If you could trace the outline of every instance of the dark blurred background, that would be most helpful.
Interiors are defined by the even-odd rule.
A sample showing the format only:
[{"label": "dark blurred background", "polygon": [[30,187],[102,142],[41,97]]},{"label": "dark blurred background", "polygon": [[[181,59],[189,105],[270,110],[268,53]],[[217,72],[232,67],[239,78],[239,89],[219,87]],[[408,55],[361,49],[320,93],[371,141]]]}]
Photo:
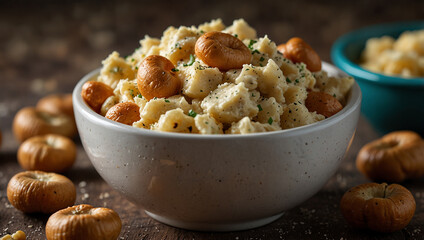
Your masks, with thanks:
[{"label": "dark blurred background", "polygon": [[258,36],[267,35],[278,44],[294,36],[300,36],[310,43],[325,61],[330,61],[330,49],[332,44],[340,35],[363,26],[385,22],[419,20],[424,18],[424,1],[420,0],[415,1],[383,0],[369,1],[365,0],[353,1],[282,1],[211,1],[199,0],[167,1],[156,0],[152,1],[0,1],[0,86],[3,90],[0,95],[0,121],[9,121],[20,107],[33,104],[41,97],[52,92],[70,92],[78,80],[88,72],[100,66],[102,60],[115,49],[124,56],[129,54],[139,46],[139,40],[146,35],[159,38],[167,26],[196,25],[218,18],[222,19],[226,25],[230,25],[234,19],[243,18],[258,31]]},{"label": "dark blurred background", "polygon": [[[169,1],[156,0],[146,1],[68,1],[64,0],[32,1],[0,0],[0,128],[3,133],[3,141],[0,152],[0,234],[20,229],[25,230],[31,239],[44,239],[44,227],[46,219],[22,214],[12,208],[5,197],[5,186],[12,175],[21,170],[16,161],[16,154],[19,144],[14,138],[11,130],[14,115],[22,107],[35,105],[40,98],[50,93],[70,93],[78,81],[88,72],[101,66],[101,61],[115,49],[124,57],[139,47],[139,40],[146,35],[159,38],[168,26],[197,25],[220,17],[229,26],[234,19],[243,18],[257,30],[258,36],[267,35],[278,44],[296,36],[302,37],[314,47],[324,61],[330,61],[330,50],[333,43],[338,37],[352,30],[369,25],[387,22],[424,20],[424,0],[373,0],[279,1],[235,1],[191,0]],[[367,180],[356,170],[354,164],[356,153],[363,144],[377,138],[377,133],[361,118],[358,130],[349,153],[336,174],[318,194],[300,206],[285,213],[284,217],[272,224],[255,230],[217,235],[179,230],[155,222],[104,183],[91,165],[79,142],[77,163],[69,174],[75,184],[88,181],[87,188],[78,187],[78,200],[84,194],[90,194],[89,204],[97,205],[106,203],[119,212],[124,224],[121,239],[331,239],[423,239],[422,225],[424,200],[423,181],[407,185],[415,194],[417,201],[416,217],[407,229],[391,235],[374,235],[368,232],[359,232],[345,224],[338,209],[339,200],[348,187],[363,183]],[[110,199],[95,198],[105,192],[110,194]],[[77,203],[86,202],[85,197]]]},{"label": "dark blurred background", "polygon": [[258,31],[258,37],[266,34],[277,43],[285,41],[292,36],[300,36],[312,44],[325,61],[329,61],[329,53],[331,45],[337,37],[351,30],[367,25],[385,22],[424,19],[424,1],[420,0],[415,1],[385,0],[369,1],[365,0],[353,1],[262,1],[207,1],[201,0],[165,1],[156,0],[152,1],[0,1],[0,67],[2,84],[18,77],[30,81],[36,78],[56,78],[60,82],[67,82],[70,91],[74,83],[68,79],[76,77],[75,82],[84,74],[100,65],[100,61],[106,57],[111,51],[116,50],[126,56],[139,46],[138,40],[146,34],[159,38],[166,26],[197,25],[215,18],[222,18],[226,25],[230,25],[234,19],[243,18]]}]

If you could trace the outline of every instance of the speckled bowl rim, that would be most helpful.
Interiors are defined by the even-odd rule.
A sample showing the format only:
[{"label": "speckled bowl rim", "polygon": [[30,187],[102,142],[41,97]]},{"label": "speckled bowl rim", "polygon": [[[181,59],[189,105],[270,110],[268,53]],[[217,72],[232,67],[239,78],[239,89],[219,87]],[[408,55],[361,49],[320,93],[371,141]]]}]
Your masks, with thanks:
[{"label": "speckled bowl rim", "polygon": [[[331,117],[315,123],[295,128],[290,129],[259,133],[241,134],[197,134],[177,133],[163,132],[137,128],[116,122],[106,118],[96,113],[85,103],[80,94],[83,84],[91,79],[100,72],[100,69],[96,69],[86,75],[78,82],[73,91],[73,98],[74,110],[75,112],[79,111],[84,117],[106,128],[113,128],[117,130],[133,134],[146,135],[153,137],[163,138],[184,139],[195,139],[204,140],[221,139],[230,140],[261,137],[270,136],[283,135],[286,137],[296,136],[320,130],[341,121],[346,117],[352,114],[356,109],[360,107],[362,96],[361,90],[356,82],[353,85],[345,107],[338,113]],[[323,68],[334,69],[340,76],[347,76],[345,73],[333,65],[323,62]]]},{"label": "speckled bowl rim", "polygon": [[333,45],[331,51],[331,57],[333,62],[344,71],[356,78],[360,78],[365,81],[370,81],[378,84],[389,85],[393,85],[407,87],[424,87],[424,78],[405,78],[380,74],[366,70],[346,57],[344,53],[345,48],[352,42],[361,41],[365,41],[363,36],[367,36],[366,39],[373,37],[379,37],[385,35],[390,35],[395,32],[401,32],[411,30],[424,29],[424,21],[414,21],[410,22],[401,22],[389,23],[374,25],[358,29],[341,36]]}]

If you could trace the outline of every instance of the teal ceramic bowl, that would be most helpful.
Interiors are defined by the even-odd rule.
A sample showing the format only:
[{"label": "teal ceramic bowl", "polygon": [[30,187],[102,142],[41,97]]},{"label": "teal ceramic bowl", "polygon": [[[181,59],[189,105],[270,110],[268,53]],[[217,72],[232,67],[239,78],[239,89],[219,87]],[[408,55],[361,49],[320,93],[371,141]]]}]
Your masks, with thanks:
[{"label": "teal ceramic bowl", "polygon": [[403,32],[409,30],[417,30],[424,29],[424,21],[417,22],[402,22],[376,25],[363,28],[346,34],[339,38],[334,44],[331,51],[331,57],[334,64],[342,70],[355,78],[361,89],[363,96],[361,111],[367,119],[380,134],[384,134],[396,130],[412,130],[424,135],[424,78],[403,78],[384,75],[368,71],[364,69],[357,64],[362,51],[368,38],[379,37],[386,35],[396,38]]}]

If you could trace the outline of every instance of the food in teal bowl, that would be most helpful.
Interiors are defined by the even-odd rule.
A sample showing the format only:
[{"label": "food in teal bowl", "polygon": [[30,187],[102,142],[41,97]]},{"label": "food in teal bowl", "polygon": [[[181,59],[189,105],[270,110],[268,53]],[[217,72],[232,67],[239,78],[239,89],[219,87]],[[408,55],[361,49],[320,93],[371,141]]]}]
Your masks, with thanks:
[{"label": "food in teal bowl", "polygon": [[424,135],[424,77],[409,78],[397,76],[391,76],[369,71],[360,66],[361,56],[368,39],[377,37],[390,36],[396,39],[404,32],[424,29],[424,21],[416,22],[403,22],[384,24],[367,27],[348,33],[339,38],[334,44],[331,51],[331,56],[335,65],[356,79],[363,93],[363,102],[361,110],[367,119],[377,131],[383,134],[391,131],[405,129],[412,130]]}]

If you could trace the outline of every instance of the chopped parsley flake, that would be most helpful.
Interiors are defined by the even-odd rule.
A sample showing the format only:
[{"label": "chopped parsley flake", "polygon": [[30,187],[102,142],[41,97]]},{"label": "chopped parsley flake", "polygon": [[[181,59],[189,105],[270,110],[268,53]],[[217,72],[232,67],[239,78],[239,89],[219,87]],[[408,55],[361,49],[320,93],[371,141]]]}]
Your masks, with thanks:
[{"label": "chopped parsley flake", "polygon": [[191,53],[190,55],[190,59],[188,63],[187,64],[183,64],[184,68],[185,67],[193,65],[194,61],[195,63],[195,58]]},{"label": "chopped parsley flake", "polygon": [[261,62],[265,60],[264,57],[260,56],[262,57],[258,60],[260,61],[261,61]]},{"label": "chopped parsley flake", "polygon": [[261,53],[256,49],[251,52],[252,55],[256,53],[259,54]]},{"label": "chopped parsley flake", "polygon": [[142,98],[144,97],[140,94],[138,94],[137,97]]},{"label": "chopped parsley flake", "polygon": [[299,80],[297,79],[294,80],[296,81],[294,82],[299,83]]},{"label": "chopped parsley flake", "polygon": [[234,34],[234,37],[238,38],[238,34]]},{"label": "chopped parsley flake", "polygon": [[289,84],[290,83],[292,82],[287,76],[286,80]]},{"label": "chopped parsley flake", "polygon": [[197,113],[195,111],[191,110],[188,112],[188,114],[189,116],[194,118],[195,116],[196,118]]},{"label": "chopped parsley flake", "polygon": [[257,106],[260,112],[261,111],[263,110],[260,104],[258,105]]},{"label": "chopped parsley flake", "polygon": [[268,120],[268,122],[271,126],[273,122],[273,121],[272,117],[271,116]]},{"label": "chopped parsley flake", "polygon": [[168,103],[171,102],[167,99],[163,100]]},{"label": "chopped parsley flake", "polygon": [[174,68],[170,70],[173,72],[176,72],[180,70],[178,69]]},{"label": "chopped parsley flake", "polygon": [[258,41],[254,40],[250,40],[248,47],[249,49],[253,50],[253,44],[254,44]]}]

